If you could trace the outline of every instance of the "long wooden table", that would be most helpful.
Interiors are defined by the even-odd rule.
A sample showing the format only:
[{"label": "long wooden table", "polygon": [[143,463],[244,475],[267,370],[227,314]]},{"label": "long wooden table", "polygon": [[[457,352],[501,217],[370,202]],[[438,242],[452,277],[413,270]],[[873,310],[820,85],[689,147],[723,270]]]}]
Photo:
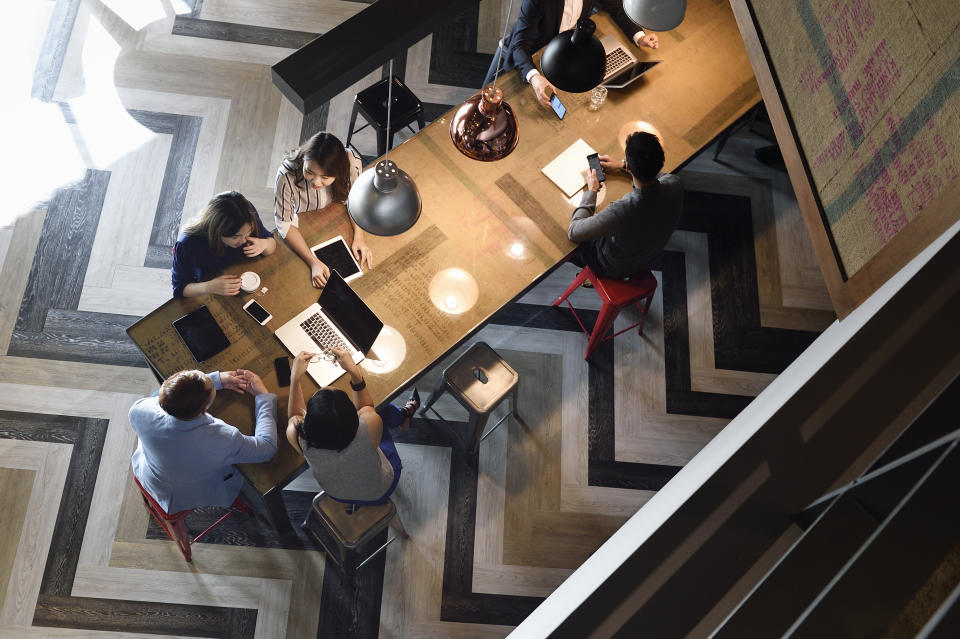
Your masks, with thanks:
[{"label": "long wooden table", "polygon": [[[537,103],[516,72],[507,73],[499,83],[519,119],[520,142],[516,150],[504,160],[485,164],[462,156],[449,141],[449,113],[389,153],[391,158],[414,179],[424,202],[419,223],[399,237],[367,237],[376,258],[375,268],[350,284],[387,325],[394,342],[389,349],[373,353],[364,373],[374,401],[387,402],[434,363],[482,327],[493,314],[549,273],[575,248],[565,232],[579,194],[569,201],[540,169],[580,137],[599,152],[622,158],[624,137],[639,126],[652,125],[659,133],[666,151],[666,172],[677,168],[759,101],[759,90],[728,4],[714,0],[691,0],[682,26],[661,36],[660,50],[632,49],[639,57],[664,60],[626,91],[611,90],[602,109],[590,112],[588,94],[559,94],[568,111],[563,121]],[[128,333],[160,376],[198,366],[173,330],[170,322],[206,303],[232,342],[229,348],[202,365],[203,370],[247,368],[261,374],[270,390],[279,391],[279,424],[286,424],[286,389],[278,389],[272,362],[287,352],[271,333],[318,297],[304,263],[281,242],[275,254],[239,264],[230,272],[257,271],[268,292],[248,295],[171,300],[130,328]],[[287,526],[278,490],[303,469],[304,459],[280,436],[280,450],[270,463],[241,465],[240,470],[266,499],[278,526]],[[351,228],[342,206],[333,204],[328,210],[300,216],[300,231],[311,244],[340,233],[350,242]],[[253,432],[252,398],[221,392],[211,412],[248,434]],[[265,327],[261,327],[240,309],[249,298],[256,298],[275,318]],[[629,180],[613,175],[606,182],[606,203],[629,191]],[[613,32],[627,40],[605,14],[594,15],[599,34]],[[347,389],[345,375],[334,385]],[[309,381],[305,394],[317,388]]]}]

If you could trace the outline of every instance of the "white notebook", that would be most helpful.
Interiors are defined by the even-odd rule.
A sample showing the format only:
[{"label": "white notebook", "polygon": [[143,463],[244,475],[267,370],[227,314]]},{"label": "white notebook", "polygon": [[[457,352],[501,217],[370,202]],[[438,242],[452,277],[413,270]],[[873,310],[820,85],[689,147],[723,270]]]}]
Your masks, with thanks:
[{"label": "white notebook", "polygon": [[586,183],[586,173],[588,169],[587,155],[596,152],[584,140],[579,139],[565,150],[552,161],[542,168],[542,172],[560,188],[568,198],[572,196],[584,187]]}]

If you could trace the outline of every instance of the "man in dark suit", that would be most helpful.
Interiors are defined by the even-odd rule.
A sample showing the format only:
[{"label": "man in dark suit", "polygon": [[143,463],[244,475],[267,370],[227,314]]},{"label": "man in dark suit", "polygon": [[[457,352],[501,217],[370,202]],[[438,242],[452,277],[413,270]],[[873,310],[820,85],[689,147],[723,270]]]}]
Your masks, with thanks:
[{"label": "man in dark suit", "polygon": [[[538,72],[531,59],[532,54],[543,47],[558,33],[574,28],[577,20],[589,17],[597,7],[608,12],[619,26],[637,45],[657,49],[659,44],[657,34],[647,34],[627,17],[623,9],[622,0],[523,0],[516,23],[503,43],[500,64],[502,73],[514,68],[518,69],[521,75],[532,87],[541,105],[549,107],[550,98],[555,91],[551,83]],[[493,80],[497,66],[498,58],[495,54],[483,86],[489,85]]]}]

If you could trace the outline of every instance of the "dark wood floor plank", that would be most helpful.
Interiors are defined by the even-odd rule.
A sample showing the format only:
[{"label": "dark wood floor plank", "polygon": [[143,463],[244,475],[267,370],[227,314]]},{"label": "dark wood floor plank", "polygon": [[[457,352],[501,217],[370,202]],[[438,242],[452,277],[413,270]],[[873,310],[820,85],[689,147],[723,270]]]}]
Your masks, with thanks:
[{"label": "dark wood floor plank", "polygon": [[49,595],[69,596],[71,592],[76,569],[100,463],[100,458],[109,422],[105,420],[84,418],[75,418],[76,436],[54,530],[49,549],[40,592]]},{"label": "dark wood floor plank", "polygon": [[476,52],[479,11],[479,3],[468,3],[465,9],[435,31],[432,35],[430,65],[428,77],[430,83],[473,88],[479,91],[493,57],[491,54]]},{"label": "dark wood floor plank", "polygon": [[87,170],[84,179],[78,184],[58,190],[49,204],[42,228],[42,234],[33,261],[15,327],[19,331],[41,331],[48,308],[76,309],[79,302],[83,283],[110,175],[107,171]]},{"label": "dark wood floor plank", "polygon": [[817,332],[762,327],[761,322],[753,225],[750,197],[743,195],[686,190],[680,229],[707,233],[714,335],[715,365],[719,368],[778,374],[804,350],[818,336]]},{"label": "dark wood floor plank", "polygon": [[123,600],[40,594],[32,624],[37,626],[109,631],[139,632],[153,634],[232,639],[253,637],[257,612],[250,609],[236,609],[202,606],[127,601]]},{"label": "dark wood floor plank", "polygon": [[14,331],[7,354],[12,356],[113,365],[136,367],[146,367],[146,363],[138,350],[128,338],[120,339],[108,337],[80,336],[51,331],[46,332]]},{"label": "dark wood floor plank", "polygon": [[[381,553],[362,568],[356,571],[351,579],[345,578],[332,561],[328,562],[324,572],[321,600],[324,604],[320,606],[317,639],[324,639],[328,637],[348,637],[360,639],[376,639],[379,635],[380,613],[386,557],[386,553]],[[374,550],[387,541],[388,530],[384,530],[371,544]]]},{"label": "dark wood floor plank", "polygon": [[[556,307],[519,303],[513,303],[497,311],[490,320],[490,324],[531,328],[577,332],[582,331],[571,311],[564,305]],[[591,326],[595,323],[598,311],[577,309],[577,314],[586,326]]]},{"label": "dark wood floor plank", "polygon": [[197,211],[184,212],[183,208],[189,183],[202,120],[199,116],[178,115],[172,137],[150,238],[148,254],[144,266],[156,268],[169,268],[172,264],[172,249],[176,241],[184,213],[188,218],[197,215]]},{"label": "dark wood floor plank", "polygon": [[38,57],[38,62],[35,68],[31,97],[46,102],[52,101],[81,1],[77,0],[57,0],[54,6],[46,35]]},{"label": "dark wood floor plank", "polygon": [[212,39],[293,49],[299,49],[321,34],[301,31],[208,20],[185,16],[176,16],[171,33],[176,35]]}]

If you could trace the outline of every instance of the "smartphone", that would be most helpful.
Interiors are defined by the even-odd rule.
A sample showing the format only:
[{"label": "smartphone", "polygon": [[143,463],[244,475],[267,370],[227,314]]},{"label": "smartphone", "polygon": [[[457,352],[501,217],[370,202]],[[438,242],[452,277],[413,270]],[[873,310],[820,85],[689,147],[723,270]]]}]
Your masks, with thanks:
[{"label": "smartphone", "polygon": [[555,92],[551,97],[550,102],[551,106],[556,114],[561,121],[565,116],[566,110],[565,106],[561,102]]},{"label": "smartphone", "polygon": [[265,325],[272,319],[272,315],[257,302],[254,300],[249,300],[242,308],[261,325]]},{"label": "smartphone", "polygon": [[605,181],[605,175],[602,169],[601,164],[599,160],[598,153],[592,153],[587,156],[588,165],[590,169],[592,169],[596,171],[597,178],[599,182]]},{"label": "smartphone", "polygon": [[274,363],[275,373],[280,387],[289,387],[291,371],[289,359],[285,356],[274,359]]}]

